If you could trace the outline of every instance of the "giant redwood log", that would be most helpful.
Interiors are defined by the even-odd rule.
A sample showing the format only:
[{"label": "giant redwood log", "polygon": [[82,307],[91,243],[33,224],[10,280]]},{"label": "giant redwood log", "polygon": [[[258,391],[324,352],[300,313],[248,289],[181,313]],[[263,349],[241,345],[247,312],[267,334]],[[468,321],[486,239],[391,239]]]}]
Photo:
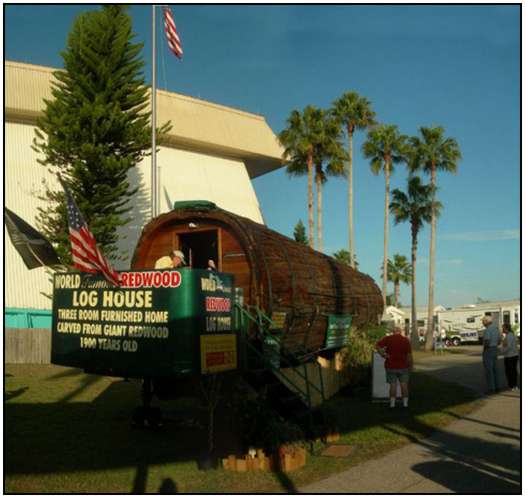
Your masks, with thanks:
[{"label": "giant redwood log", "polygon": [[379,322],[383,309],[381,292],[371,277],[274,231],[261,224],[218,208],[213,203],[195,202],[161,215],[149,222],[143,230],[132,259],[132,269],[143,269],[154,268],[156,260],[175,249],[182,250],[194,268],[206,268],[208,259],[214,259],[219,271],[235,274],[235,285],[243,289],[244,303],[258,306],[268,315],[279,315],[283,318],[285,312],[284,335],[289,338],[288,345],[293,349],[293,344],[302,343],[309,352],[323,349],[329,314],[351,314],[354,325],[358,327]]}]

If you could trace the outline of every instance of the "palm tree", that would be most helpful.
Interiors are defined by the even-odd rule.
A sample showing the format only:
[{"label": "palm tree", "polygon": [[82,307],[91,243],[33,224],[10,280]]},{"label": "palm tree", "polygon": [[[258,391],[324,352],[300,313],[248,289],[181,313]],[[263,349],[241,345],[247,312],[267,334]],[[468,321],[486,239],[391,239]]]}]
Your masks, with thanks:
[{"label": "palm tree", "polygon": [[321,253],[323,249],[322,234],[323,225],[322,222],[322,189],[329,176],[340,176],[344,175],[344,163],[346,156],[340,139],[341,131],[339,124],[323,111],[322,116],[322,125],[314,149],[315,178],[317,197],[317,250]]},{"label": "palm tree", "polygon": [[[371,168],[373,173],[377,176],[382,169],[385,175],[385,205],[384,228],[384,245],[383,268],[387,268],[388,250],[389,206],[390,180],[390,176],[393,171],[393,165],[406,160],[408,151],[406,141],[408,137],[400,134],[396,125],[381,125],[369,131],[367,136],[367,140],[363,145],[363,153],[366,158],[371,160]],[[382,289],[384,306],[386,306],[387,282],[387,273],[383,271],[383,282]]]},{"label": "palm tree", "polygon": [[407,221],[410,223],[412,244],[411,251],[412,281],[411,319],[412,329],[411,335],[413,348],[419,348],[419,340],[417,330],[416,299],[416,267],[418,234],[424,223],[430,223],[433,211],[437,217],[442,204],[434,200],[433,189],[432,185],[424,185],[419,177],[413,176],[408,179],[407,193],[396,188],[392,193],[392,201],[390,204],[390,210],[394,216],[395,224]]},{"label": "palm tree", "polygon": [[394,285],[393,306],[398,307],[400,287],[400,283],[410,283],[412,278],[412,267],[408,260],[405,256],[394,253],[393,260],[388,259],[387,266],[387,279],[395,284]]},{"label": "palm tree", "polygon": [[[457,163],[461,158],[461,153],[456,139],[444,137],[444,127],[436,126],[438,127],[420,127],[421,140],[419,137],[413,137],[410,141],[413,151],[409,166],[412,171],[421,170],[430,174],[433,191],[434,195],[437,187],[436,178],[437,170],[455,173],[457,169]],[[436,217],[433,213],[431,223],[429,267],[429,286],[428,309],[428,316],[426,336],[426,348],[430,348],[433,340],[434,317],[434,294],[435,272],[435,250],[436,228]]]},{"label": "palm tree", "polygon": [[348,167],[347,171],[348,185],[348,220],[350,265],[355,268],[354,258],[355,254],[355,246],[353,228],[353,134],[356,129],[364,129],[374,124],[375,113],[370,109],[371,104],[367,99],[358,95],[354,90],[343,94],[339,99],[333,102],[331,113],[346,129],[348,137]]},{"label": "palm tree", "polygon": [[301,176],[306,173],[308,176],[308,211],[309,245],[313,250],[314,246],[314,222],[313,199],[313,169],[314,147],[317,142],[317,138],[320,134],[322,127],[322,111],[312,106],[306,106],[302,113],[296,110],[293,110],[287,120],[287,128],[281,131],[278,137],[284,148],[283,159],[287,167],[287,173],[292,176]]}]

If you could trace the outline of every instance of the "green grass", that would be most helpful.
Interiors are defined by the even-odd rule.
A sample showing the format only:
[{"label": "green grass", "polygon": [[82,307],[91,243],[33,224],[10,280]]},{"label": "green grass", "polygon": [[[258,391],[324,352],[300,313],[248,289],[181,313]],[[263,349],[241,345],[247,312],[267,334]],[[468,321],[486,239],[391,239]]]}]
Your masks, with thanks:
[{"label": "green grass", "polygon": [[[416,373],[411,378],[412,406],[409,411],[389,410],[384,403],[371,403],[368,390],[355,391],[350,395],[339,394],[326,403],[342,435],[340,442],[355,445],[355,452],[349,458],[332,458],[308,455],[307,467],[288,474],[258,471],[245,474],[220,470],[198,471],[196,460],[206,449],[207,432],[205,428],[206,412],[196,399],[188,398],[160,403],[168,422],[164,430],[160,432],[131,428],[130,413],[139,400],[140,387],[138,382],[86,375],[77,370],[53,366],[5,365],[4,450],[5,491],[11,493],[118,493],[165,492],[204,493],[208,492],[229,493],[288,492],[391,450],[416,439],[424,438],[477,406],[466,389]],[[220,446],[225,456],[236,449],[235,422],[224,404]]]}]

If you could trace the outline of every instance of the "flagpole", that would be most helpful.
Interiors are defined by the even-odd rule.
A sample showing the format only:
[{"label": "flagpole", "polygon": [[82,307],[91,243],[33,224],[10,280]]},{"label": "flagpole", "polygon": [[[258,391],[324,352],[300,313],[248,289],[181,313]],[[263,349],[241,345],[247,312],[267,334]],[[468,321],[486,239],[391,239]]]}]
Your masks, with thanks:
[{"label": "flagpole", "polygon": [[151,167],[151,218],[157,217],[157,177],[156,154],[156,17],[155,6],[153,3],[152,8],[152,91],[151,101],[152,113],[151,121],[152,125],[152,138],[151,140],[152,144]]}]

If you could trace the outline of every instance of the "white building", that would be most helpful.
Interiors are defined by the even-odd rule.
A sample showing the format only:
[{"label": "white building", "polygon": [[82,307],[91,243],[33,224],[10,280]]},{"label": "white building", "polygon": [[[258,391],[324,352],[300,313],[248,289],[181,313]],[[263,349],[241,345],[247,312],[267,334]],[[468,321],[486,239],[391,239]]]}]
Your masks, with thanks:
[{"label": "white building", "polygon": [[394,306],[387,306],[384,311],[381,322],[386,324],[390,327],[396,326],[405,327],[405,321],[408,317],[405,312],[398,308]]},{"label": "white building", "polygon": [[[159,208],[160,213],[171,210],[175,201],[202,199],[212,201],[220,207],[263,224],[263,219],[251,179],[281,167],[282,150],[274,134],[262,116],[169,92],[157,91],[157,121],[159,125],[168,121],[172,122],[172,130],[157,155]],[[41,190],[43,178],[52,184],[54,180],[37,161],[37,154],[32,148],[36,119],[44,107],[44,98],[51,99],[52,68],[7,61],[4,64],[4,91],[5,121],[4,125],[5,161],[5,205],[35,227],[36,208],[44,204],[35,196]],[[51,301],[42,294],[51,292],[49,278],[44,267],[28,271],[3,229],[6,241],[4,258],[5,276],[4,286],[7,326],[39,326],[49,324],[49,312]],[[151,185],[150,158],[146,158],[130,175],[131,184],[139,186],[131,214],[134,220],[120,231],[121,249],[128,253],[128,260],[118,264],[117,268],[129,268],[129,261],[143,226],[150,218],[151,208],[150,197]]]}]

